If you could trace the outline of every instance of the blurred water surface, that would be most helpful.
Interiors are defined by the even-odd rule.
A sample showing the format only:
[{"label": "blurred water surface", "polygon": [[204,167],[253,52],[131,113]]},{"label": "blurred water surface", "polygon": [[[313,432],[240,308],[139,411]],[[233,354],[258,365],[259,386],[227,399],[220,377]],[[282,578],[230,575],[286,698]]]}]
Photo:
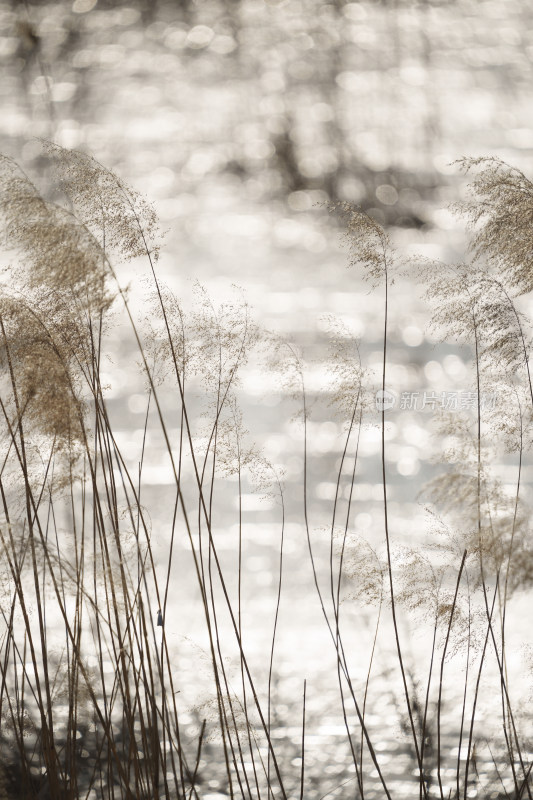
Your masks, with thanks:
[{"label": "blurred water surface", "polygon": [[[296,343],[309,365],[307,383],[314,405],[309,425],[309,507],[321,581],[327,579],[328,525],[343,441],[343,425],[328,406],[326,314],[340,316],[360,340],[363,363],[373,372],[378,389],[382,354],[383,297],[379,289],[371,293],[341,245],[339,221],[323,207],[327,201],[344,200],[359,204],[390,230],[399,250],[454,261],[464,257],[465,234],[446,206],[462,196],[465,182],[451,162],[462,155],[498,155],[528,171],[533,149],[533,15],[527,3],[491,0],[346,2],[283,1],[106,3],[76,0],[72,3],[0,3],[1,148],[46,182],[46,169],[36,137],[51,138],[63,146],[85,149],[154,201],[167,238],[159,272],[186,305],[194,282],[201,281],[214,301],[230,296],[233,282],[242,288],[258,323]],[[277,379],[252,360],[244,371],[241,398],[246,426],[270,459],[286,467],[286,557],[275,671],[276,735],[287,738],[287,759],[298,759],[299,718],[296,714],[304,678],[308,680],[309,797],[330,793],[349,797],[355,790],[336,686],[334,654],[315,594],[302,521],[302,428],[289,420],[297,408]],[[403,279],[391,291],[389,385],[396,392],[472,390],[467,353],[451,345],[437,346],[427,333],[428,311],[418,287]],[[246,488],[244,502],[244,643],[263,683],[273,622],[280,538],[279,506]],[[418,496],[422,483],[435,472],[432,408],[403,410],[396,406],[387,418],[389,505],[393,538],[410,544],[427,542],[427,526]],[[197,652],[207,644],[198,620],[198,602],[186,540],[179,537],[166,628],[174,650],[183,699],[194,723],[209,703],[210,668],[199,674]],[[394,763],[390,785],[395,797],[411,797],[413,760],[397,710],[401,702],[388,616],[384,610],[367,716],[383,766]],[[145,398],[131,334],[119,323],[110,336],[112,360],[106,367],[110,411],[124,455],[135,466],[142,445]],[[363,428],[352,511],[353,529],[379,549],[384,544],[377,415]],[[147,438],[143,501],[151,513],[161,565],[165,565],[173,500],[163,442],[154,419]],[[343,610],[354,680],[359,689],[365,679],[377,613],[345,602]],[[237,493],[221,496],[216,538],[231,585],[235,590]],[[132,305],[140,315],[146,313],[142,263],[120,268],[123,281],[131,283]],[[423,634],[402,630],[413,673],[427,669]],[[455,759],[458,699],[450,690],[444,749]],[[480,725],[493,718],[493,708],[479,709]],[[509,638],[516,650],[525,632],[521,626]],[[170,390],[163,397],[171,415],[177,404]],[[211,798],[224,787],[214,779]],[[518,656],[508,669],[522,670]],[[461,674],[464,662],[449,666]],[[514,466],[506,466],[511,485]]]}]

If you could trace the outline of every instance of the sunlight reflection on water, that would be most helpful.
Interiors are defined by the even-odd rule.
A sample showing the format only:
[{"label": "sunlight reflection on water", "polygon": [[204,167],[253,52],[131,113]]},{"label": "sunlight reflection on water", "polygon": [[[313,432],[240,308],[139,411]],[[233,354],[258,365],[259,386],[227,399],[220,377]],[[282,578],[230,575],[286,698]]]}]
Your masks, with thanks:
[{"label": "sunlight reflection on water", "polygon": [[[161,3],[145,26],[137,8],[108,8],[88,0],[68,4],[45,4],[38,10],[43,52],[51,67],[51,96],[55,110],[55,130],[47,116],[47,86],[15,30],[16,12],[6,2],[1,5],[3,32],[0,47],[10,73],[0,89],[3,108],[0,135],[8,151],[20,150],[29,163],[38,156],[27,132],[53,136],[66,146],[86,147],[153,198],[170,235],[161,268],[167,282],[184,297],[189,276],[202,280],[213,295],[220,298],[233,280],[244,286],[259,323],[298,342],[310,362],[306,370],[307,390],[321,401],[308,425],[313,529],[322,569],[328,558],[327,523],[336,491],[335,477],[342,447],[342,425],[325,405],[328,399],[324,314],[337,314],[362,341],[363,359],[379,383],[383,310],[381,292],[370,294],[354,270],[349,271],[331,218],[314,204],[328,200],[323,184],[332,180],[339,196],[373,205],[377,219],[390,212],[418,214],[424,228],[392,231],[402,251],[447,260],[462,256],[463,235],[444,205],[461,190],[445,184],[454,173],[448,162],[464,152],[500,152],[527,163],[533,150],[530,93],[532,69],[527,3],[428,4],[425,13],[399,3],[395,17],[385,3],[317,4],[315,16],[297,3],[241,3],[239,21],[229,17],[220,30],[216,4],[195,5],[198,19],[178,19],[170,4]],[[243,372],[243,404],[248,426],[270,457],[287,467],[288,516],[285,549],[288,562],[277,659],[281,684],[284,674],[308,678],[318,696],[315,721],[335,705],[334,721],[317,724],[307,740],[316,763],[329,759],[324,771],[336,776],[335,756],[344,733],[330,678],[336,674],[312,584],[302,516],[302,430],[299,424],[286,422],[295,409],[275,375],[252,365]],[[426,308],[411,285],[399,282],[393,292],[388,377],[394,393],[470,389],[466,353],[435,350],[426,329]],[[432,411],[394,408],[385,432],[394,536],[406,542],[425,542],[425,522],[417,497],[421,482],[432,474]],[[261,669],[272,628],[280,534],[277,503],[244,492],[245,562],[251,573],[243,591],[250,610],[246,632],[253,659]],[[112,347],[125,358],[104,368],[110,412],[118,420],[117,442],[133,471],[139,463],[147,398],[136,372],[131,343],[124,349],[120,331]],[[380,430],[366,426],[359,445],[360,473],[353,499],[353,527],[377,547],[383,547],[382,487],[379,483]],[[177,662],[185,668],[184,695],[210,677],[198,678],[194,658],[187,665],[182,637],[200,638],[187,540],[182,540],[174,567],[176,586],[168,614]],[[162,451],[162,438],[156,426],[149,433],[143,475],[161,562],[165,564],[174,479]],[[384,764],[398,747],[399,724],[386,708],[398,701],[398,687],[385,671],[377,676],[376,699],[388,697],[379,714],[368,714]],[[233,580],[238,533],[234,515],[237,499],[230,485],[215,535]],[[365,629],[374,612],[348,611],[348,601],[342,607],[353,628],[354,678],[361,682],[367,670]],[[392,184],[403,168],[441,182],[429,199],[419,188]],[[395,787],[399,796],[408,796],[405,781],[414,761],[405,752],[393,764],[405,773]],[[414,664],[422,660],[423,635],[403,630]],[[272,735],[299,744],[302,729],[282,723]],[[382,622],[385,656],[390,662],[390,620]],[[294,709],[296,688],[285,704],[286,720]],[[344,462],[344,476],[353,466],[353,454]],[[202,796],[208,800],[227,796],[214,791]],[[171,440],[178,442],[178,427],[170,426]],[[143,294],[132,298],[142,312]],[[455,713],[457,696],[446,700]],[[347,159],[335,176],[344,149]],[[350,489],[343,487],[341,498],[346,503]],[[392,732],[382,740],[384,725]]]}]

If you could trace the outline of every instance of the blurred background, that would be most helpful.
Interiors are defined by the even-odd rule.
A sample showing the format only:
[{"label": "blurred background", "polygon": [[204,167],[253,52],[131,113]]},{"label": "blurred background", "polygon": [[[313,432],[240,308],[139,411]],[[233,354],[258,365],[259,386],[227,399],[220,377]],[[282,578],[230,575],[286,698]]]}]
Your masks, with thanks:
[{"label": "blurred background", "polygon": [[[183,299],[198,279],[214,299],[227,297],[234,283],[242,288],[258,323],[296,342],[310,366],[309,391],[324,391],[324,371],[328,360],[325,315],[336,314],[360,340],[363,363],[378,378],[381,365],[382,299],[380,292],[369,293],[356,268],[347,269],[348,255],[341,242],[342,225],[324,204],[340,200],[358,204],[388,229],[400,252],[459,261],[467,256],[463,224],[447,207],[464,196],[465,180],[454,161],[462,156],[497,155],[528,172],[533,151],[533,30],[527,5],[513,0],[377,0],[362,2],[305,0],[146,0],[128,3],[85,0],[71,2],[0,2],[0,54],[3,76],[0,86],[0,149],[20,161],[36,178],[47,179],[39,136],[89,152],[154,202],[167,238],[159,270]],[[428,309],[417,286],[400,280],[391,299],[389,388],[394,392],[471,390],[466,354],[451,344],[437,348],[427,331]],[[415,500],[422,481],[431,475],[430,409],[399,411],[398,403],[390,416],[391,483],[399,482],[402,503]],[[251,407],[253,431],[273,459],[300,447],[299,435],[275,432],[283,390],[256,364],[245,380],[245,402]],[[376,431],[366,431],[363,445],[367,473],[361,478],[367,515],[379,491]],[[340,429],[323,408],[314,436],[325,459],[338,438]],[[138,391],[114,365],[117,402],[122,402],[124,389]],[[325,500],[335,491],[320,462],[317,475]],[[134,286],[145,265],[129,265],[122,277]],[[128,348],[117,331],[115,348]],[[299,460],[295,455],[294,478],[299,480]],[[136,294],[142,312],[143,292]]]},{"label": "blurred background", "polygon": [[[65,146],[86,148],[156,199],[161,217],[174,226],[195,218],[222,196],[226,206],[239,201],[271,208],[284,203],[296,221],[318,200],[345,199],[369,208],[382,223],[425,230],[439,224],[428,198],[442,208],[450,198],[450,162],[462,155],[496,153],[523,165],[533,147],[531,96],[533,37],[528,7],[512,0],[446,0],[384,0],[371,2],[246,0],[110,3],[103,0],[78,0],[60,3],[1,3],[2,119],[0,132],[3,147],[30,162],[35,156],[34,135],[52,138]],[[318,240],[297,242],[310,249],[320,249]],[[288,230],[278,238],[291,240]]]},{"label": "blurred background", "polygon": [[[373,357],[381,332],[379,296],[357,300],[362,285],[356,270],[346,271],[347,255],[340,246],[337,223],[323,207],[327,201],[345,200],[359,205],[390,230],[403,255],[414,252],[454,261],[466,257],[462,225],[447,208],[462,197],[464,182],[454,161],[462,156],[497,155],[528,171],[533,149],[533,30],[527,5],[513,0],[375,0],[371,2],[275,0],[146,0],[130,3],[83,0],[71,2],[1,2],[0,6],[0,54],[3,76],[0,86],[0,147],[36,175],[45,166],[38,137],[50,138],[63,146],[87,150],[153,201],[166,233],[166,247],[161,267],[169,283],[181,292],[196,278],[221,297],[233,281],[243,287],[261,322],[313,347],[322,337],[320,314],[335,313],[348,320]],[[426,363],[424,309],[412,287],[399,287],[390,331],[401,347],[394,357],[407,367]],[[413,371],[392,381],[394,391],[420,389],[428,377]],[[436,366],[429,377],[439,379]]]},{"label": "blurred background", "polygon": [[[323,204],[339,200],[358,204],[388,229],[402,254],[418,253],[454,262],[465,258],[466,239],[461,223],[447,208],[464,195],[465,180],[453,162],[462,156],[497,155],[530,173],[533,150],[533,31],[531,7],[517,0],[332,0],[179,0],[20,2],[0,0],[0,149],[18,160],[39,182],[47,171],[38,137],[89,152],[154,202],[167,238],[160,269],[166,282],[184,299],[198,279],[215,300],[227,297],[234,282],[243,289],[258,322],[297,343],[309,364],[309,392],[320,400],[328,357],[324,315],[335,314],[360,338],[364,365],[378,377],[381,365],[382,297],[368,291],[356,269],[347,270],[348,256],[340,241],[341,227]],[[322,715],[322,727],[315,730],[316,768],[324,778],[324,753],[333,765],[331,781],[350,777],[348,756],[338,754],[336,738],[344,735],[324,687],[332,666],[304,552],[306,544],[301,524],[301,431],[289,420],[294,407],[274,378],[252,363],[244,375],[242,400],[247,425],[270,459],[285,466],[288,490],[287,593],[294,601],[289,619],[280,617],[280,693],[290,698],[279,704],[280,719],[300,690],[300,677],[316,675],[321,697],[309,700],[310,714]],[[451,344],[438,347],[427,332],[428,311],[417,286],[403,280],[394,287],[390,325],[390,389],[395,392],[471,390],[467,353]],[[393,536],[414,543],[426,536],[418,490],[433,473],[432,412],[394,408],[387,420],[390,496]],[[253,580],[245,586],[249,642],[261,653],[271,634],[255,623],[265,608],[272,614],[279,539],[271,537],[273,512],[251,493],[245,497],[244,514],[250,537],[244,560]],[[119,326],[111,335],[115,358],[108,374],[110,411],[118,416],[120,442],[135,464],[141,442],[144,404],[131,341]],[[315,407],[310,425],[310,506],[315,530],[329,518],[343,429],[325,403]],[[361,469],[354,497],[354,530],[378,546],[382,543],[382,489],[379,483],[379,430],[369,425],[361,436]],[[145,479],[152,487],[155,523],[166,524],[168,470],[161,463],[157,431],[146,461]],[[370,725],[392,724],[389,676],[384,669]],[[181,614],[175,620],[177,638],[195,626],[187,585],[176,589]],[[143,313],[143,295],[134,282],[145,267],[133,264],[121,270],[139,312]],[[228,512],[227,527],[220,532],[220,547],[233,559],[235,532]],[[513,483],[516,468],[502,462],[502,477]],[[355,676],[368,665],[354,665]],[[262,587],[271,594],[266,607]]]}]

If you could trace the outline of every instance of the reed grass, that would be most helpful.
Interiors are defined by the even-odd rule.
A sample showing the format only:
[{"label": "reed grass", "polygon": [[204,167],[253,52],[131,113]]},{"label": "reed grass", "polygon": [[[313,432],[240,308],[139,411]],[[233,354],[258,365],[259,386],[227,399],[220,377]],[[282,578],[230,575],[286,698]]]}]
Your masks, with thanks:
[{"label": "reed grass", "polygon": [[[291,343],[268,339],[268,350],[297,402],[302,425],[302,525],[312,578],[331,645],[352,779],[315,785],[310,776],[308,733],[315,723],[308,707],[313,688],[308,675],[293,703],[291,724],[302,732],[294,743],[275,735],[278,631],[286,581],[286,490],[282,468],[268,463],[248,437],[239,404],[239,375],[263,338],[243,298],[217,305],[199,287],[195,307],[186,309],[157,276],[160,237],[156,215],[148,202],[90,156],[46,144],[57,183],[43,194],[13,160],[2,158],[1,206],[5,245],[13,254],[0,295],[2,449],[0,474],[2,566],[0,664],[0,793],[17,798],[201,798],[209,794],[209,775],[216,777],[220,793],[232,798],[397,797],[394,760],[375,748],[380,734],[370,719],[380,634],[386,618],[394,634],[395,661],[380,666],[400,690],[395,697],[398,722],[404,728],[411,775],[407,790],[421,798],[531,797],[530,721],[517,707],[518,690],[510,684],[506,633],[512,596],[531,587],[533,561],[524,469],[533,404],[529,364],[530,324],[519,299],[531,289],[529,263],[532,185],[522,173],[495,159],[462,162],[466,172],[475,171],[470,198],[461,209],[473,227],[472,256],[462,266],[401,259],[385,231],[366,214],[345,204],[331,209],[343,219],[352,268],[358,268],[383,299],[381,391],[387,391],[389,331],[396,276],[406,274],[426,284],[434,323],[446,338],[471,348],[476,403],[473,417],[455,414],[441,420],[441,431],[454,445],[442,454],[446,468],[423,490],[439,558],[398,542],[389,505],[386,409],[380,414],[383,553],[354,529],[353,516],[360,464],[359,447],[366,420],[375,417],[372,387],[354,338],[336,321],[331,322],[332,406],[346,420],[328,526],[326,563],[311,520],[310,407],[303,357]],[[243,621],[244,541],[243,486],[250,480],[276,498],[279,515],[277,562],[265,673],[255,670]],[[168,628],[177,541],[187,542],[206,641],[214,708],[197,707],[195,731],[175,672]],[[119,308],[129,322],[146,388],[143,440],[137,467],[122,453],[103,378],[107,338]],[[158,428],[170,477],[168,493],[171,518],[163,563],[145,504],[145,455],[152,426]],[[144,258],[151,278],[146,297],[149,320],[136,320],[116,265]],[[231,569],[218,546],[219,503],[230,485],[236,488],[236,545]],[[500,710],[489,742],[476,718],[490,663],[498,676]],[[372,608],[369,652],[351,652],[348,605]],[[445,742],[447,684],[461,674],[461,707],[457,710],[455,753]],[[428,625],[427,663],[409,662],[406,623]],[[518,476],[512,494],[502,488],[494,468],[505,449]],[[482,408],[481,394],[492,390],[506,401],[493,413]],[[494,765],[494,781],[480,765],[480,754]],[[354,661],[364,666],[365,682],[354,680]],[[228,662],[229,653],[238,664],[237,679]]]}]

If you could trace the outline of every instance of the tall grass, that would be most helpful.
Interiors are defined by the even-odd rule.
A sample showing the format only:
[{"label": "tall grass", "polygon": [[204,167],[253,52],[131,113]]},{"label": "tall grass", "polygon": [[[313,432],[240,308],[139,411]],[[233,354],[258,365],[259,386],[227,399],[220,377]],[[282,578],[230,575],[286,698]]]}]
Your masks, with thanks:
[{"label": "tall grass", "polygon": [[[248,798],[328,796],[396,797],[394,754],[384,759],[371,706],[381,627],[393,631],[395,662],[379,666],[400,689],[395,701],[410,758],[408,791],[422,798],[531,797],[529,722],[516,708],[517,690],[510,683],[506,633],[512,595],[530,586],[533,563],[523,475],[533,401],[529,365],[529,322],[520,309],[520,295],[530,291],[531,182],[501,161],[464,162],[465,170],[477,170],[464,212],[474,229],[472,258],[464,265],[403,261],[388,236],[369,216],[350,206],[337,207],[345,227],[351,263],[384,295],[381,384],[373,389],[352,336],[337,322],[331,322],[332,404],[345,420],[344,439],[336,469],[325,564],[311,524],[310,406],[302,357],[290,343],[268,339],[268,350],[302,411],[302,525],[310,568],[331,647],[353,779],[334,785],[309,780],[310,675],[293,701],[291,726],[302,730],[296,744],[274,734],[278,622],[286,583],[284,474],[249,442],[238,400],[239,375],[262,338],[243,299],[216,305],[200,288],[194,308],[186,308],[158,278],[159,231],[153,208],[139,195],[91,157],[48,145],[58,184],[44,196],[14,162],[3,157],[1,202],[6,246],[13,253],[0,298],[2,448],[0,473],[2,574],[0,675],[1,775],[4,797],[202,798],[211,774],[225,796]],[[454,414],[442,419],[442,431],[452,445],[443,455],[449,466],[424,489],[431,525],[440,545],[437,559],[399,542],[389,504],[386,408],[379,416],[383,518],[379,534],[368,542],[354,529],[353,514],[360,467],[359,445],[368,419],[375,421],[374,392],[388,390],[389,323],[397,275],[406,273],[426,283],[434,323],[446,336],[471,347],[475,394],[474,415]],[[243,488],[250,480],[275,496],[280,513],[270,638],[261,673],[254,669],[243,620],[244,539]],[[193,732],[168,634],[177,542],[188,544],[206,639],[215,715],[196,710],[198,726]],[[130,325],[146,387],[143,441],[137,467],[123,454],[104,384],[105,345],[120,307]],[[170,479],[170,523],[164,560],[145,505],[145,452],[152,424],[158,427]],[[117,275],[118,263],[143,258],[149,270],[148,320],[137,320]],[[237,488],[235,561],[230,569],[218,546],[219,504],[229,486]],[[347,603],[373,606],[370,652],[352,652]],[[488,741],[476,718],[489,667],[497,671],[500,708]],[[406,653],[405,625],[423,621],[429,631],[426,661],[412,664]],[[511,496],[493,474],[504,447],[518,476]],[[444,712],[450,687],[460,700],[450,731]],[[483,408],[482,393],[495,392],[506,401],[493,413]],[[364,665],[365,681],[354,680],[354,660]],[[237,679],[227,659],[237,659]],[[202,755],[209,746],[212,760],[208,765]]]}]

